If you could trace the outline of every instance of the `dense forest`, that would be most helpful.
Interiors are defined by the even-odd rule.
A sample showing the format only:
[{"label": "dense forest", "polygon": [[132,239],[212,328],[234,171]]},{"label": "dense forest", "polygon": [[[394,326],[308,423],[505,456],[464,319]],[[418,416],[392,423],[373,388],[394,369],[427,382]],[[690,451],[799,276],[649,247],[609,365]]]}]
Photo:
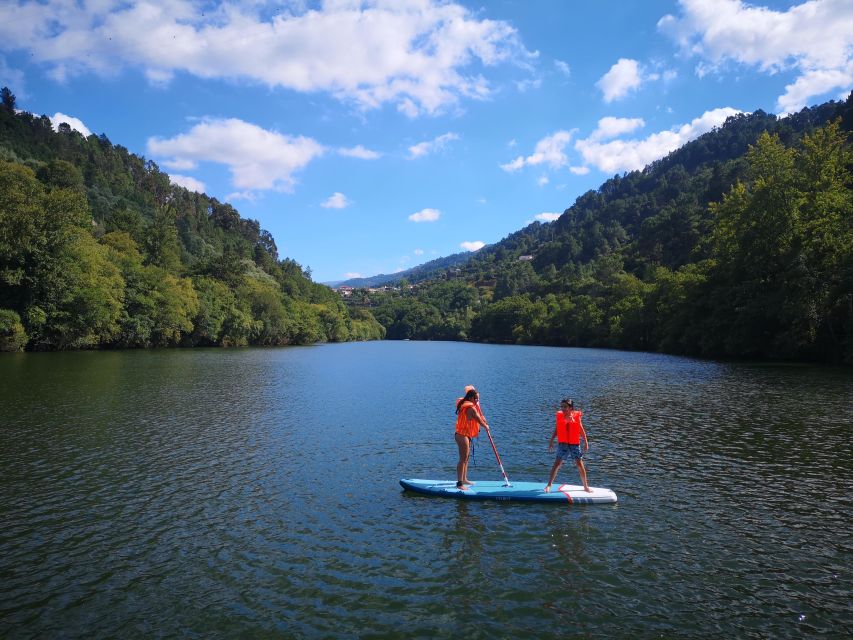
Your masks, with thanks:
[{"label": "dense forest", "polygon": [[243,219],[232,206],[173,184],[156,164],[111,143],[105,135],[84,137],[64,123],[55,132],[49,118],[17,111],[13,92],[3,87],[0,109],[0,351],[185,346],[280,345],[383,338],[384,330],[367,309],[348,310],[333,290],[313,282],[299,263],[279,258],[274,239],[253,220]]},{"label": "dense forest", "polygon": [[156,165],[99,135],[85,137],[63,124],[55,132],[49,118],[16,111],[13,92],[3,88],[0,119],[0,350],[181,346],[279,345],[360,339],[422,339],[621,348],[720,358],[751,358],[853,363],[853,157],[849,136],[853,123],[853,94],[844,102],[830,102],[781,119],[761,111],[737,116],[640,171],[614,176],[596,190],[583,194],[554,223],[534,223],[460,262],[457,255],[420,266],[395,293],[356,291],[345,306],[335,291],[317,283],[295,261],[279,257],[273,237],[228,204],[173,184]]},{"label": "dense forest", "polygon": [[[774,359],[853,363],[853,193],[851,189],[851,149],[848,137],[853,121],[853,94],[843,103],[831,102],[781,119],[761,111],[739,115],[646,168],[608,179],[598,190],[585,193],[553,223],[535,223],[486,248],[459,268],[423,274],[415,289],[398,293],[369,295],[370,305],[391,339],[435,339],[599,347],[657,351],[706,357]],[[351,305],[362,306],[366,297],[356,290]]]}]

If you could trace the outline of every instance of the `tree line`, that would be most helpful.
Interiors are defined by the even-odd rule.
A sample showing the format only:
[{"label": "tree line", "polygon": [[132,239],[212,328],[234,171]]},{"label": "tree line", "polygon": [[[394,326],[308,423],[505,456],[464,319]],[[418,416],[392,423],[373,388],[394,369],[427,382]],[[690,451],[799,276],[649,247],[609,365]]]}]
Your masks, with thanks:
[{"label": "tree line", "polygon": [[156,164],[111,143],[104,135],[84,137],[66,124],[54,131],[49,118],[17,111],[12,91],[2,88],[0,112],[0,350],[198,346],[281,345],[383,338],[385,331],[366,308],[349,312],[333,291],[310,280],[310,272],[291,259],[280,259],[272,236],[255,221],[242,218],[232,206],[173,184]]},{"label": "tree line", "polygon": [[609,179],[599,190],[582,195],[554,224],[535,223],[480,252],[457,272],[434,273],[411,293],[380,295],[373,310],[391,338],[470,340],[488,342],[602,347],[665,352],[705,357],[775,359],[853,363],[853,204],[849,134],[853,120],[853,95],[844,103],[828,103],[779,120],[762,112],[739,116],[645,169]]}]

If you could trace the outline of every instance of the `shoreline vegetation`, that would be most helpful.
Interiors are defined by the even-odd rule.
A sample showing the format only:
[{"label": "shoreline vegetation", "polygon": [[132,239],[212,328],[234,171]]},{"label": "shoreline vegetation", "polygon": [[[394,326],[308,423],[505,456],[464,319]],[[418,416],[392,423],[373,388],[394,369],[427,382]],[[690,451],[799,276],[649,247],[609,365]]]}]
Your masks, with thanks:
[{"label": "shoreline vegetation", "polygon": [[336,291],[312,281],[310,270],[279,254],[273,237],[254,220],[242,218],[231,205],[173,184],[157,165],[98,135],[83,136],[62,123],[55,132],[48,117],[17,111],[13,92],[4,86],[0,108],[0,351],[217,346],[274,346],[382,339],[441,340],[611,348],[712,358],[853,364],[853,159],[849,134],[853,126],[853,96],[780,118],[758,111],[737,116],[644,169],[609,178],[598,190],[585,193],[553,223],[534,223],[454,266],[419,272],[393,291],[351,289]]}]

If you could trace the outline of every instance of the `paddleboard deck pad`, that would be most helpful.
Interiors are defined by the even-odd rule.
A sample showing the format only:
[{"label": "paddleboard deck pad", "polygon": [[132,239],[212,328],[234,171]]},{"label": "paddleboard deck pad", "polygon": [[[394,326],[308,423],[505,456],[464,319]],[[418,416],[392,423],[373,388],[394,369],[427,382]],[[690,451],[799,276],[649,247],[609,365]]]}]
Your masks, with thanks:
[{"label": "paddleboard deck pad", "polygon": [[476,481],[474,485],[468,485],[463,489],[457,488],[454,480],[401,479],[400,483],[404,489],[426,495],[471,500],[487,500],[533,502],[542,502],[560,504],[610,504],[618,502],[616,494],[611,489],[591,487],[592,492],[585,492],[581,485],[553,484],[549,493],[544,491],[545,484],[541,482],[514,482],[507,486],[501,481]]}]

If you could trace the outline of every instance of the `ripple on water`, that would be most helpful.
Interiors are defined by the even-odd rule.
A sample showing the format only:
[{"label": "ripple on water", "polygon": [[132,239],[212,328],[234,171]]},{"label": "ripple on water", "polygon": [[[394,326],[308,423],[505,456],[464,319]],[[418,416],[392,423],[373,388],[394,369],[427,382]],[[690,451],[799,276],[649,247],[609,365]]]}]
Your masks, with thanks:
[{"label": "ripple on water", "polygon": [[[247,635],[435,637],[654,637],[840,637],[851,631],[851,440],[853,388],[848,373],[823,369],[732,365],[609,351],[385,342],[298,349],[136,353],[30,354],[0,362],[0,590],[0,637],[144,636],[243,637]],[[556,400],[570,394],[582,405],[592,445],[588,463],[592,484],[616,489],[618,505],[574,508],[442,501],[400,492],[400,476],[453,477],[456,453],[452,438],[452,402],[466,383],[477,383],[505,465],[513,479],[544,479],[553,456],[546,452]],[[490,447],[483,441],[476,447],[474,478],[497,478]],[[574,483],[575,471],[565,468],[559,477]]]}]

